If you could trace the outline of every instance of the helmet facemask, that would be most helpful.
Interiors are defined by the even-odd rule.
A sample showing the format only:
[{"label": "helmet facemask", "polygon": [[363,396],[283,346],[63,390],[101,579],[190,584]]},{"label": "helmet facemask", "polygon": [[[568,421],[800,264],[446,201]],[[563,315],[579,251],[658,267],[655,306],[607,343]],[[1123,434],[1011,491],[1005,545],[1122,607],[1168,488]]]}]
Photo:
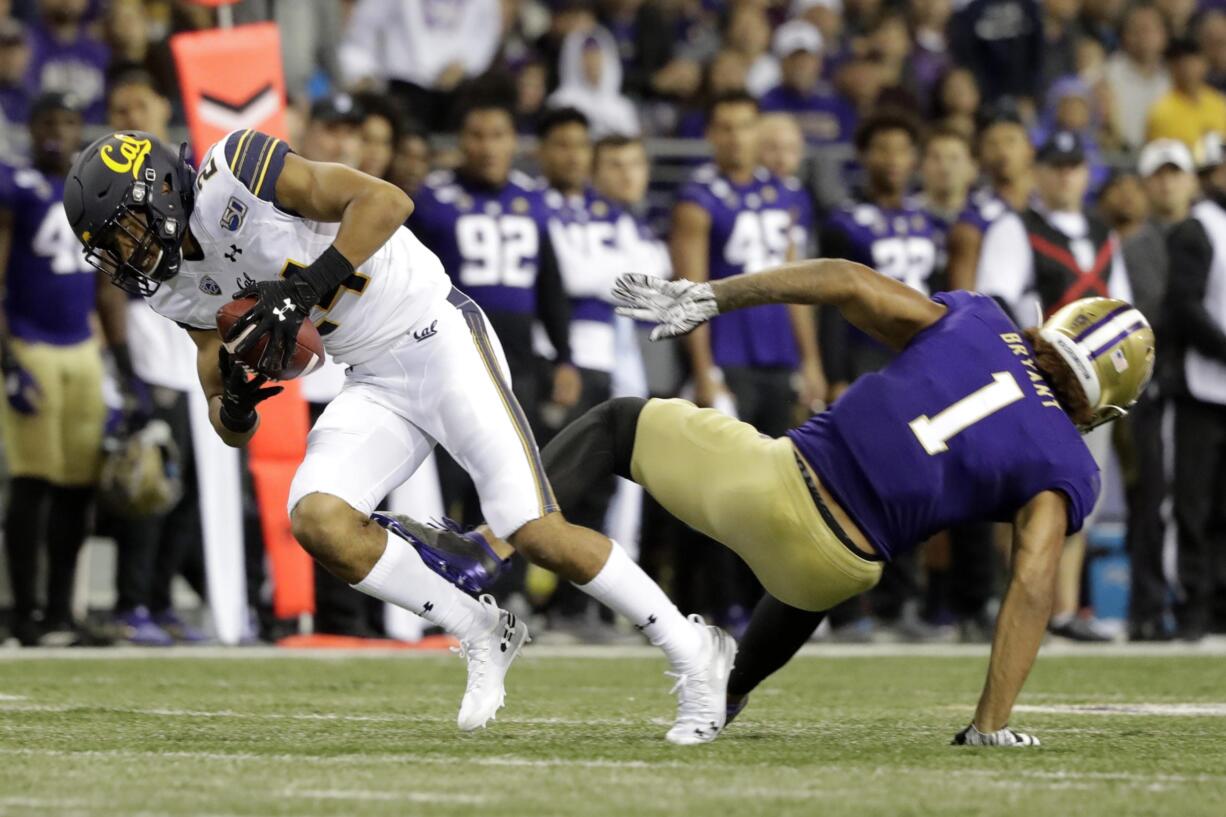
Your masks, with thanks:
[{"label": "helmet facemask", "polygon": [[160,173],[151,166],[146,166],[127,187],[120,201],[92,235],[87,232],[82,235],[87,261],[110,278],[115,285],[131,294],[147,297],[157,291],[161,284],[178,273],[181,262],[181,246],[186,233],[188,216],[193,204],[192,171],[184,159],[184,147],[180,151],[178,171]]}]

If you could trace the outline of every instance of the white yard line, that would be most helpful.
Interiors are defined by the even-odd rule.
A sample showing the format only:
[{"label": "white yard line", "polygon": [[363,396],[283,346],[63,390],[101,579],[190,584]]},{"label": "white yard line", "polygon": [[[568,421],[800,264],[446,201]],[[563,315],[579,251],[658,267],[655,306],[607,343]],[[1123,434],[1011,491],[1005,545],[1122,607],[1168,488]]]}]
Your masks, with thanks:
[{"label": "white yard line", "polygon": [[1226,717],[1226,703],[1206,702],[1184,703],[1162,703],[1137,702],[1133,703],[1094,703],[1031,705],[1016,705],[1014,711],[1035,713],[1114,716],[1143,716]]},{"label": "white yard line", "polygon": [[370,801],[445,804],[458,804],[479,805],[488,802],[490,798],[478,795],[443,792],[429,792],[413,791],[401,792],[350,790],[308,790],[291,788],[280,791],[281,796],[298,799],[322,800]]},{"label": "white yard line", "polygon": [[[321,756],[286,754],[261,754],[245,752],[230,753],[180,750],[163,752],[143,750],[64,750],[10,747],[0,747],[0,756],[120,759],[182,759],[198,761],[248,764],[262,762],[328,766],[351,765],[363,766],[374,765],[451,765],[503,767],[553,768],[557,767],[627,769],[692,768],[690,764],[680,762],[562,758],[527,758],[511,756],[447,757],[405,753],[391,754],[348,754]],[[704,764],[729,768],[746,768],[742,763]]]},{"label": "white yard line", "polygon": [[[202,719],[229,719],[401,723],[453,723],[453,716],[394,715],[354,715],[342,713],[252,713],[227,710],[196,710],[169,708],[116,707],[96,704],[66,704],[8,703],[0,701],[0,712],[39,712],[44,713],[97,712],[104,714],[113,714]],[[528,725],[601,726],[642,724],[642,719],[611,718],[517,717],[504,715],[497,722],[502,723]]]}]

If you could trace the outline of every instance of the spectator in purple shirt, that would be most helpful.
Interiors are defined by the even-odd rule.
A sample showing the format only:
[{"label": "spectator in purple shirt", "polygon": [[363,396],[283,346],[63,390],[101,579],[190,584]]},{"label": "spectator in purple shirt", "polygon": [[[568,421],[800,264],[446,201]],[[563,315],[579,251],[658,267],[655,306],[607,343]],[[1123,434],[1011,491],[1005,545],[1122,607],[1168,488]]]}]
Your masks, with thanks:
[{"label": "spectator in purple shirt", "polygon": [[933,93],[940,80],[950,69],[952,61],[948,48],[947,32],[952,11],[952,0],[909,0],[908,8],[913,35],[913,45],[908,68],[911,87],[924,109],[926,115],[932,115],[935,98]]},{"label": "spectator in purple shirt", "polygon": [[110,58],[108,47],[92,36],[83,24],[88,5],[87,0],[39,0],[40,20],[30,29],[28,39],[31,49],[31,59],[27,74],[37,91],[70,93],[83,104],[86,121],[90,123],[102,123],[105,112],[105,77]]},{"label": "spectator in purple shirt", "polygon": [[823,38],[817,28],[804,20],[793,20],[781,26],[774,35],[773,50],[781,65],[782,82],[767,92],[760,101],[763,112],[787,112],[795,116],[807,141],[812,144],[844,143],[850,141],[854,115],[848,102],[839,98],[821,80]]}]

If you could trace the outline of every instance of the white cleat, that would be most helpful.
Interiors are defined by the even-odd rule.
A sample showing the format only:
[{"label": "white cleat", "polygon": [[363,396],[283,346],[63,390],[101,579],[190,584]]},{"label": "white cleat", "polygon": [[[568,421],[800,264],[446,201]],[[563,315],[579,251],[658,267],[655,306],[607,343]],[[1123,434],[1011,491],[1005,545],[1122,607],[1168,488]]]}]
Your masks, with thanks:
[{"label": "white cleat", "polygon": [[672,691],[678,695],[678,713],[674,724],[666,736],[669,742],[679,745],[694,745],[712,741],[720,734],[726,722],[726,688],[737,650],[735,640],[720,628],[706,625],[700,616],[694,615],[689,618],[694,626],[700,628],[705,641],[702,662],[699,669],[688,673],[666,673],[677,679]]},{"label": "white cleat", "polygon": [[485,727],[503,705],[505,698],[505,677],[511,664],[529,638],[527,626],[512,613],[499,609],[493,597],[487,594],[480,597],[487,620],[487,626],[482,626],[476,636],[462,640],[457,651],[467,662],[468,678],[457,721],[459,728],[465,732]]}]

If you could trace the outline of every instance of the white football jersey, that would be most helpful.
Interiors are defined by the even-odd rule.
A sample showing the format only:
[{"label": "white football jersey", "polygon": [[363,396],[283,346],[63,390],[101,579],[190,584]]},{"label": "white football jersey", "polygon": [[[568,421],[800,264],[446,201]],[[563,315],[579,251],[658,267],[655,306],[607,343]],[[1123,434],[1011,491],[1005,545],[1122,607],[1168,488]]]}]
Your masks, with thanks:
[{"label": "white football jersey", "polygon": [[[235,293],[252,283],[278,279],[292,269],[309,265],[333,243],[340,225],[307,220],[280,209],[274,202],[275,181],[288,150],[283,142],[265,134],[250,130],[233,132],[214,144],[204,156],[196,182],[196,201],[189,223],[191,233],[204,255],[199,261],[184,258],[178,274],[161,285],[148,300],[154,311],[189,328],[215,330],[217,310],[232,299]],[[402,225],[374,255],[355,270],[354,275],[311,312],[311,319],[319,329],[327,352],[334,360],[353,365],[371,360],[405,334],[423,315],[450,291],[450,281],[437,257]]]}]

